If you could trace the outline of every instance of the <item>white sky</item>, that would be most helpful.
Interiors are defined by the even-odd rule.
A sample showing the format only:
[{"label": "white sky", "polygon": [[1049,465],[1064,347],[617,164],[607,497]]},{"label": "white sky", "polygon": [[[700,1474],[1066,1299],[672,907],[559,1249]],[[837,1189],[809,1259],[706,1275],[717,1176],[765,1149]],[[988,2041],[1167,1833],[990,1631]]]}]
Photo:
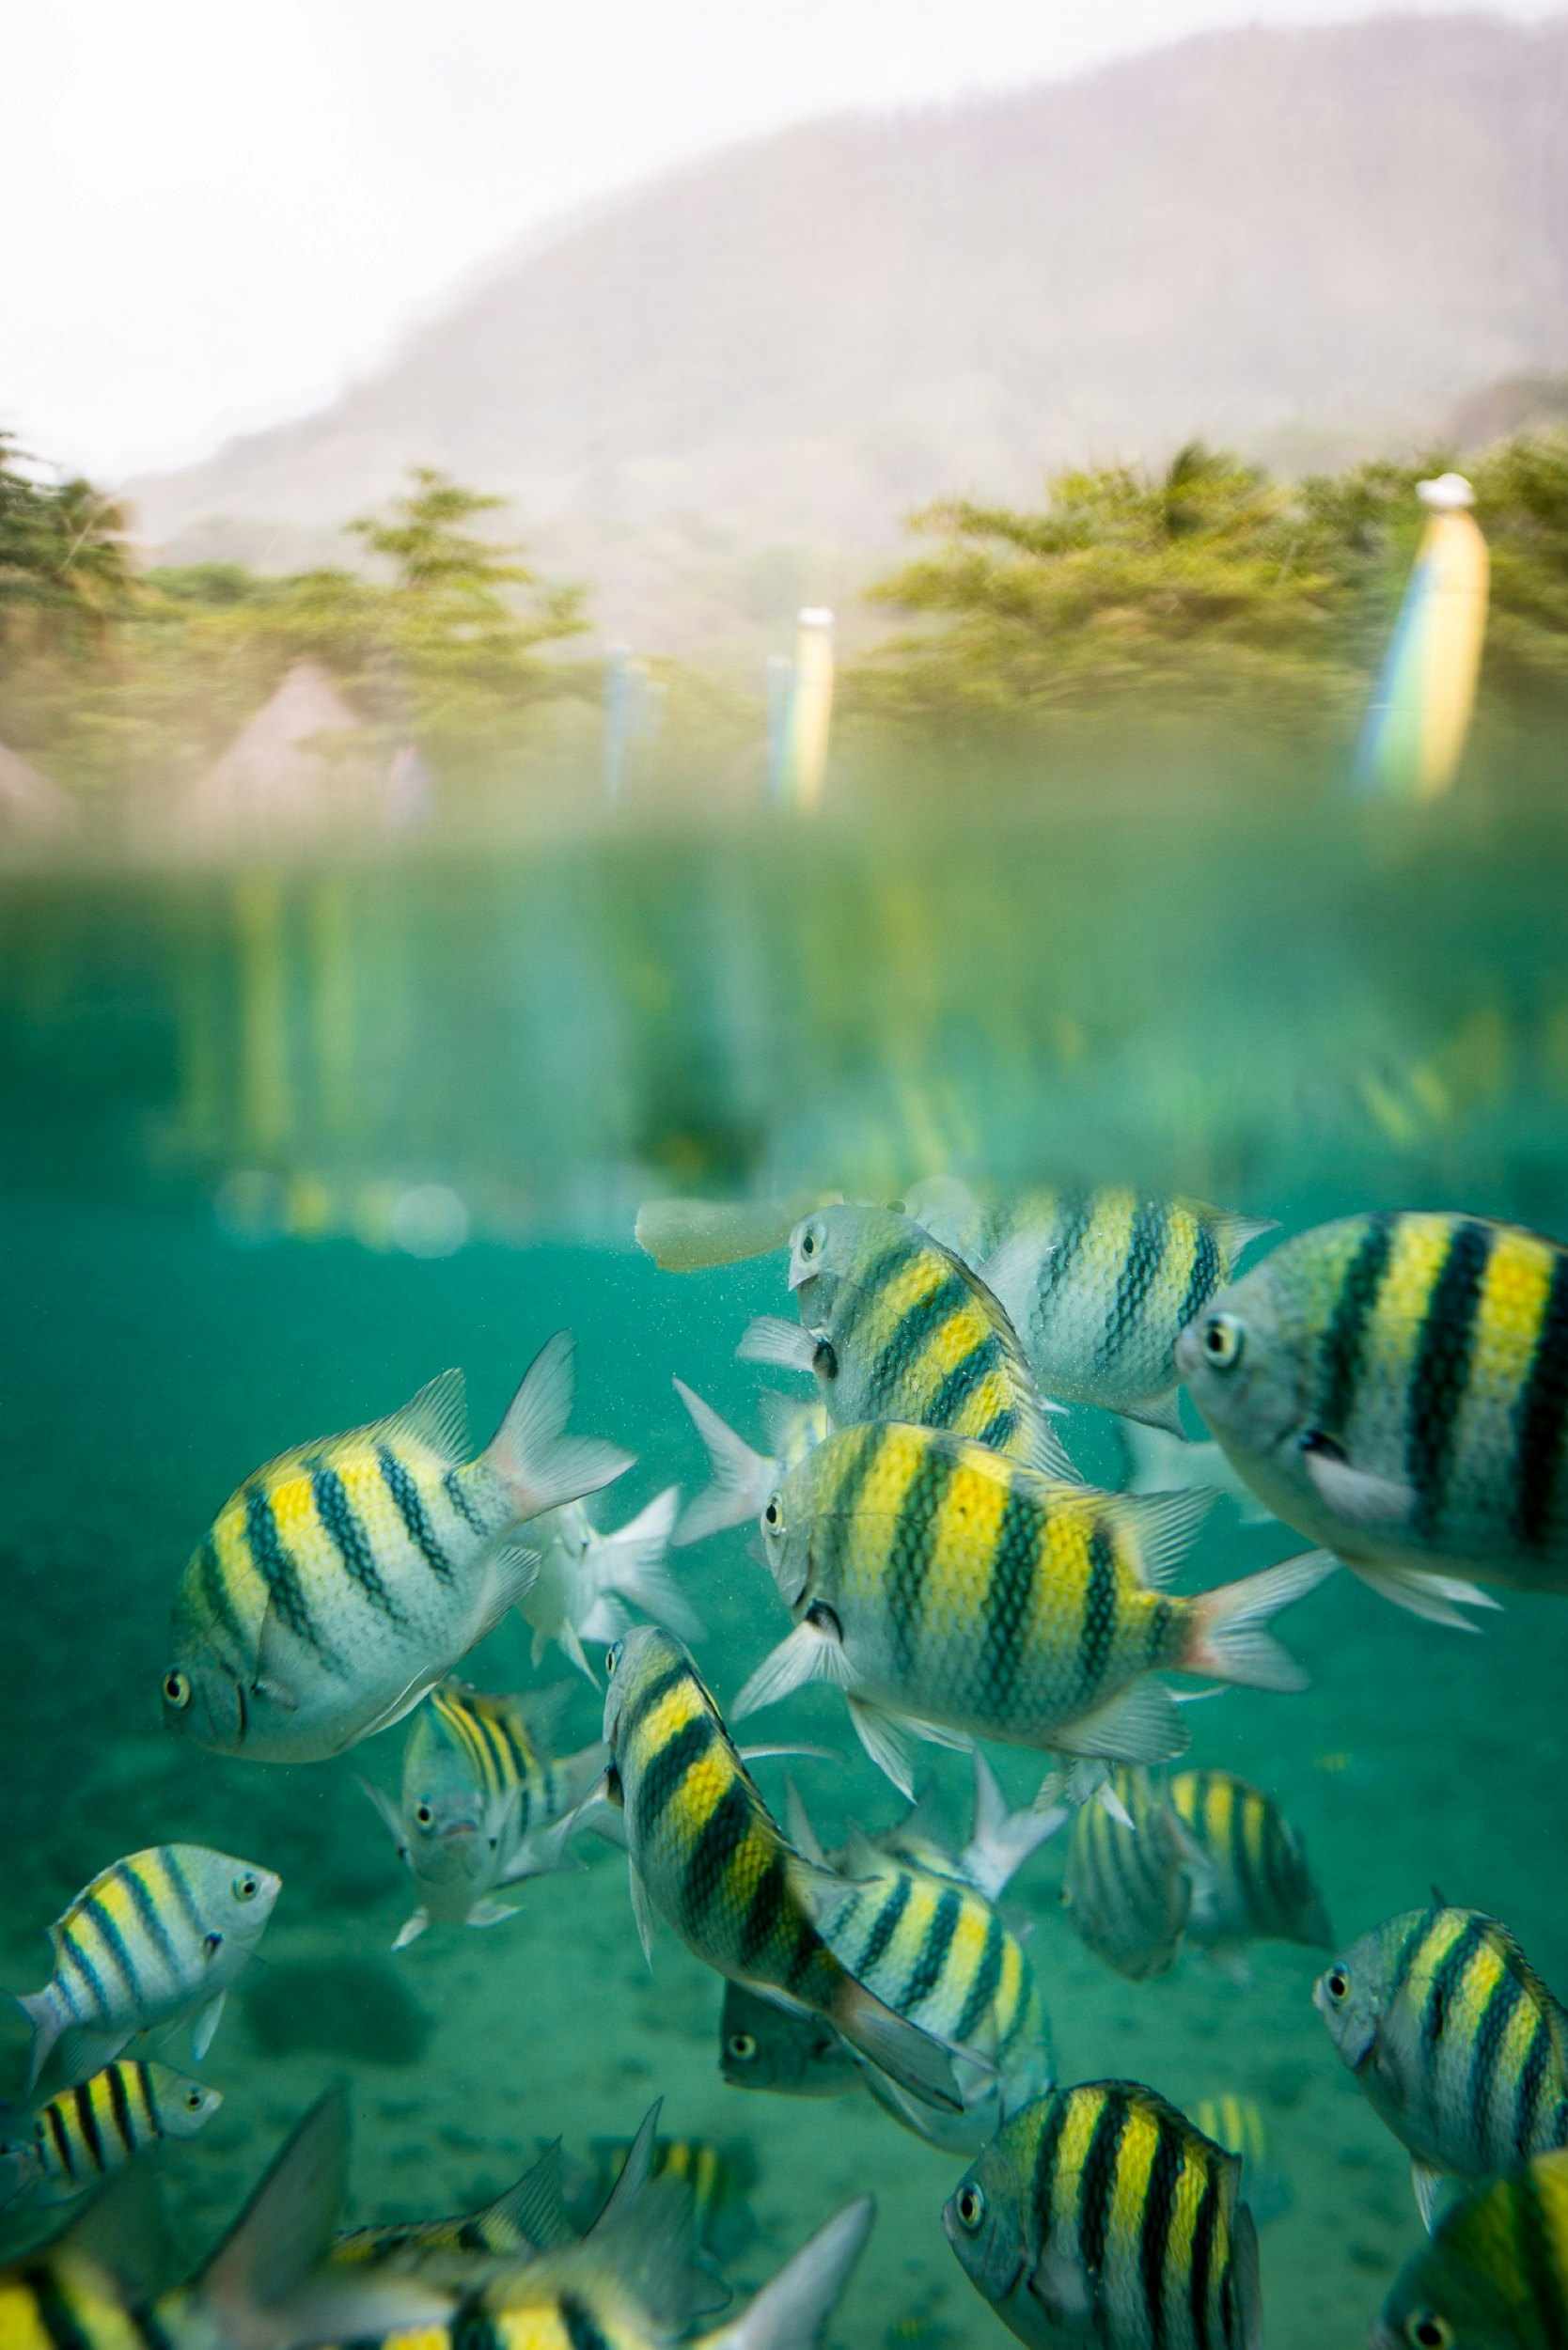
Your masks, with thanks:
[{"label": "white sky", "polygon": [[[0,216],[8,225],[0,278],[0,421],[39,455],[110,477],[198,458],[229,434],[307,411],[370,368],[451,284],[550,214],[704,149],[825,110],[942,99],[973,89],[1055,77],[1200,28],[1231,23],[1322,21],[1365,12],[1345,0],[5,0],[0,47]],[[1550,1],[1513,0],[1508,14],[1550,14]]]}]

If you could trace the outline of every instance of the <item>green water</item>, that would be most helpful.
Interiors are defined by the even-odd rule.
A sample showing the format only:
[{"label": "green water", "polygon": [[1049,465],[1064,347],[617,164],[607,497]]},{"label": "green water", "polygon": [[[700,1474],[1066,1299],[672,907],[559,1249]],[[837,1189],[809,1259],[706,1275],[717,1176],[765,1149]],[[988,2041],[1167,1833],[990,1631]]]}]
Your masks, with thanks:
[{"label": "green water", "polygon": [[[635,1205],[649,1193],[760,1191],[810,1180],[885,1198],[925,1172],[1118,1181],[1202,1193],[1295,1228],[1364,1204],[1468,1207],[1568,1234],[1568,821],[1466,811],[1362,830],[1340,812],[1118,804],[1007,821],[604,839],[431,866],[137,880],[14,878],[0,885],[0,1218],[5,1308],[0,1711],[6,1824],[0,1981],[29,1989],[44,1979],[43,1925],[116,1854],[176,1837],[212,1842],[281,1870],[286,1883],[254,1991],[236,1999],[202,2071],[227,2099],[215,2123],[165,2166],[192,2245],[206,2242],[288,2123],[331,2076],[354,2086],[356,2217],[435,2212],[494,2194],[546,2138],[627,2135],[661,2091],[670,2129],[753,2149],[760,2236],[737,2272],[752,2283],[853,2193],[874,2186],[882,2217],[835,2337],[846,2343],[981,2344],[1006,2339],[949,2253],[936,2217],[962,2167],[905,2136],[866,2101],[799,2105],[729,2091],[716,2071],[717,1982],[665,1932],[647,1973],[615,1855],[524,1888],[524,1916],[488,1934],[437,1931],[393,1959],[409,1889],[353,1771],[396,1784],[401,1729],[333,1763],[289,1770],[212,1758],[162,1736],[157,1707],[170,1595],[190,1547],[242,1475],[285,1445],[387,1411],[448,1363],[467,1371],[476,1430],[494,1423],[534,1349],[563,1323],[579,1336],[579,1425],[640,1455],[604,1513],[615,1522],[672,1479],[702,1482],[700,1449],[668,1384],[678,1372],[753,1434],[756,1379],[731,1354],[747,1316],[784,1306],[778,1260],[678,1278],[631,1247]],[[1234,1693],[1194,1715],[1195,1756],[1261,1780],[1303,1830],[1341,1940],[1441,1888],[1510,1921],[1548,1981],[1568,1988],[1560,1847],[1562,1605],[1518,1596],[1473,1639],[1399,1617],[1341,1577],[1292,1616],[1288,1638],[1314,1676],[1304,1698]],[[1404,2157],[1344,2073],[1310,2005],[1311,1952],[1262,1945],[1244,1990],[1192,1962],[1143,1987],[1101,1968],[1059,1914],[1060,1845],[1047,1845],[1016,1882],[1066,2078],[1141,2077],[1183,2103],[1231,2088],[1259,2099],[1294,2200],[1262,2239],[1270,2344],[1356,2342],[1418,2231]],[[781,1633],[783,1614],[739,1532],[680,1558],[711,1633],[698,1661],[723,1701]],[[859,1756],[838,1701],[818,1692],[767,1720],[837,1746],[844,1769],[801,1766],[823,1827],[890,1825],[899,1802]],[[1298,1546],[1225,1515],[1195,1563],[1205,1584]],[[530,1680],[525,1635],[508,1628],[465,1668],[490,1687]],[[1078,1412],[1066,1433],[1090,1473],[1119,1474],[1114,1428]],[[997,1750],[1015,1801],[1032,1792],[1039,1765]],[[565,1724],[572,1745],[595,1734],[586,1683]],[[962,1759],[936,1760],[961,1809]]]}]

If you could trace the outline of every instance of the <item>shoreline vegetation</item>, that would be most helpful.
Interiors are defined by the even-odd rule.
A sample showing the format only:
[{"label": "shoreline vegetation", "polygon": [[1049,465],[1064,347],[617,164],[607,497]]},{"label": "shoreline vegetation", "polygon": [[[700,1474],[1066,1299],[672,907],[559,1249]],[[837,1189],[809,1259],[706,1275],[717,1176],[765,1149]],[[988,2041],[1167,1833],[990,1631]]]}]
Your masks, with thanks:
[{"label": "shoreline vegetation", "polygon": [[[342,730],[315,740],[337,760],[416,778],[417,821],[452,838],[579,821],[600,807],[605,669],[588,586],[541,578],[502,529],[504,501],[420,466],[389,509],[347,526],[356,562],[276,576],[226,562],[160,567],[142,558],[129,510],[84,478],[54,480],[0,434],[0,754],[19,779],[0,838],[24,841],[25,777],[71,820],[32,828],[54,854],[165,855],[192,845],[196,791],[301,665]],[[972,800],[980,773],[992,795],[1158,773],[1172,791],[1256,781],[1266,771],[1321,782],[1343,772],[1424,520],[1414,485],[1454,461],[1439,449],[1416,463],[1377,461],[1291,482],[1195,441],[1157,471],[1117,464],[1054,474],[1027,510],[944,498],[910,518],[911,553],[861,591],[884,634],[839,671],[834,755],[847,800],[879,804],[889,783],[926,801]],[[1516,433],[1466,462],[1492,556],[1492,604],[1470,766],[1494,790],[1558,769],[1555,740],[1568,713],[1568,430]],[[762,682],[654,661],[660,726],[633,768],[628,802],[640,815],[738,813],[761,805],[765,759]],[[344,784],[332,846],[385,831]]]}]

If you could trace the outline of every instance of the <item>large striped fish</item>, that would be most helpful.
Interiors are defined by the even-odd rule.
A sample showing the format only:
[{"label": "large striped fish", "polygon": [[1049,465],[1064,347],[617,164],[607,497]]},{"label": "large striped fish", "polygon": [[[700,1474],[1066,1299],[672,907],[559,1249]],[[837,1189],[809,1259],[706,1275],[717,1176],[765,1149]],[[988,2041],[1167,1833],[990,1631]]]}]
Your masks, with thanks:
[{"label": "large striped fish", "polygon": [[286,1452],[250,1476],[227,1503],[188,1565],[174,1606],[174,1660],[164,1679],[165,1723],[212,1748],[261,1760],[302,1762],[330,1757],[399,1719],[525,1595],[537,1570],[537,1555],[509,1540],[520,1524],[609,1482],[632,1457],[605,1442],[564,1434],[572,1391],[573,1340],[562,1331],[540,1352],[489,1448],[469,1459],[462,1373],[447,1372],[389,1418]]},{"label": "large striped fish", "polygon": [[906,1794],[913,1791],[906,1731],[954,1732],[1107,1760],[1152,1762],[1184,1751],[1188,1737],[1170,1692],[1151,1674],[1174,1669],[1271,1689],[1299,1688],[1305,1677],[1262,1627],[1268,1619],[1331,1572],[1331,1560],[1314,1553],[1192,1599],[1162,1590],[1209,1496],[1128,1496],[1057,1482],[967,1438],[894,1423],[874,1423],[832,1434],[780,1483],[761,1515],[767,1562],[798,1626],[748,1680],[733,1708],[737,1719],[816,1679],[841,1686],[868,1753]]},{"label": "large striped fish", "polygon": [[27,2138],[0,2146],[0,2203],[24,2192],[39,2202],[65,2201],[96,2187],[137,2154],[166,2138],[188,2138],[199,2131],[222,2104],[221,2093],[156,2061],[121,2059],[48,2102],[33,2118]]},{"label": "large striped fish", "polygon": [[481,1692],[450,1676],[435,1685],[417,1714],[405,1745],[400,1796],[397,1805],[371,1781],[359,1781],[390,1832],[418,1892],[418,1904],[393,1942],[400,1950],[420,1935],[431,1921],[485,1928],[518,1914],[496,1896],[499,1888],[559,1867],[573,1813],[604,1768],[604,1748],[598,1743],[558,1762],[550,1757],[546,1733],[560,1690],[526,1696]]},{"label": "large striped fish", "polygon": [[1371,2333],[1372,2350],[1554,2350],[1568,2339],[1568,2150],[1535,2155],[1503,2176],[1485,2181],[1465,2192],[1438,2220],[1432,2241],[1406,2261]]},{"label": "large striped fish", "polygon": [[915,2096],[954,2111],[963,2109],[949,2057],[936,2042],[892,2012],[831,1952],[817,1920],[844,1899],[844,1882],[797,1853],[773,1821],[688,1654],[677,1639],[655,1626],[638,1626],[614,1649],[604,1733],[612,1755],[607,1792],[624,1810],[634,1906],[645,1950],[651,1946],[653,1910],[665,1916],[693,1952],[725,1977],[788,2006],[825,2017],[849,2044]]},{"label": "large striped fish", "polygon": [[1173,1776],[1167,1794],[1195,1864],[1188,1939],[1224,1959],[1249,1940],[1276,1939],[1331,1949],[1334,1937],[1323,1901],[1313,1881],[1300,1836],[1265,1793],[1223,1770],[1193,1770]]},{"label": "large striped fish", "polygon": [[1176,1826],[1163,1791],[1142,1768],[1119,1767],[1108,1780],[1116,1810],[1097,1801],[1079,1806],[1074,1815],[1062,1896],[1076,1935],[1096,1956],[1132,1981],[1146,1981],[1168,1972],[1175,1963],[1185,1934],[1194,1896],[1190,1854]]},{"label": "large striped fish", "polygon": [[1482,1913],[1444,1905],[1435,1897],[1430,1908],[1402,1914],[1359,1939],[1321,1976],[1313,1996],[1341,2056],[1379,2114],[1410,2152],[1417,2201],[1430,2227],[1445,2175],[1474,2179],[1508,2169],[1529,2155],[1568,2144],[1568,2017],[1505,1927]]},{"label": "large striped fish", "polygon": [[179,1844],[150,1848],[118,1860],[92,1880],[49,1930],[55,1970],[42,1989],[19,2000],[33,2028],[27,2093],[60,2035],[70,2033],[71,2076],[77,2080],[113,2060],[136,2033],[195,2015],[194,2050],[198,2062],[216,2030],[226,1995],[259,1945],[280,1889],[282,1880],[265,1869],[201,1846]]},{"label": "large striped fish", "polygon": [[1012,2118],[963,2180],[943,2211],[944,2231],[971,2281],[1016,2339],[1040,2350],[1262,2350],[1262,2312],[1256,2235],[1250,2211],[1239,2199],[1240,2164],[1149,2088],[1113,2080],[1058,2091]]},{"label": "large striped fish", "polygon": [[1375,1213],[1329,1223],[1292,1239],[1211,1304],[1182,1337],[1178,1361],[1194,1401],[1236,1468],[1277,1516],[1327,1548],[1384,1596],[1441,1622],[1463,1623],[1456,1603],[1495,1605],[1468,1582],[1568,1590],[1568,1250],[1515,1227],[1458,1214]]},{"label": "large striped fish", "polygon": [[1237,1257],[1273,1223],[1229,1213],[1199,1200],[1151,1197],[1127,1189],[1042,1191],[1025,1196],[1010,1207],[978,1269],[1016,1329],[1034,1376],[1044,1394],[1108,1408],[1180,1434],[1175,1348],[1179,1335],[1231,1277]]},{"label": "large striped fish", "polygon": [[1053,1428],[1016,1334],[995,1296],[971,1269],[918,1224],[891,1209],[846,1205],[820,1208],[804,1218],[792,1234],[789,1278],[801,1326],[770,1316],[752,1323],[738,1350],[742,1357],[812,1373],[836,1428],[884,1418],[951,1430],[1061,1480],[1076,1475]]}]

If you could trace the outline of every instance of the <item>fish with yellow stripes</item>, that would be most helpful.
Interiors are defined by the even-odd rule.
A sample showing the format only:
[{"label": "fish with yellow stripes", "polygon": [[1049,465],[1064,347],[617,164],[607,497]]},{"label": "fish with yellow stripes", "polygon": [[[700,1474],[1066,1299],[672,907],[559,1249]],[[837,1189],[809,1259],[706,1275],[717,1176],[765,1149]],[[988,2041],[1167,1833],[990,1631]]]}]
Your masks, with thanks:
[{"label": "fish with yellow stripes", "polygon": [[1135,2083],[1103,2081],[1054,2092],[1012,2118],[962,2181],[943,2210],[943,2229],[971,2282],[1015,2338],[1038,2350],[1262,2350],[1262,2310],[1256,2233],[1251,2214],[1239,2193],[1240,2164],[1152,2090]]},{"label": "fish with yellow stripes", "polygon": [[547,1731],[561,1692],[550,1689],[532,1696],[482,1692],[449,1675],[424,1700],[405,1745],[400,1802],[368,1780],[359,1781],[388,1828],[420,1897],[392,1947],[405,1948],[433,1921],[486,1928],[518,1914],[497,1896],[497,1889],[560,1867],[573,1815],[603,1770],[605,1756],[599,1742],[557,1762],[549,1753]]},{"label": "fish with yellow stripes", "polygon": [[337,2232],[328,2256],[334,2266],[398,2267],[406,2270],[428,2264],[438,2267],[465,2254],[480,2261],[522,2263],[577,2239],[566,2216],[562,2185],[560,2148],[558,2139],[503,2194],[478,2210],[432,2220],[377,2222]]},{"label": "fish with yellow stripes", "polygon": [[1506,2174],[1470,2187],[1439,2218],[1432,2241],[1409,2258],[1389,2293],[1370,2336],[1372,2350],[1554,2350],[1568,2338],[1568,2149],[1534,2155]]},{"label": "fish with yellow stripes", "polygon": [[24,2192],[39,2202],[65,2201],[96,2187],[136,2154],[168,2138],[187,2139],[201,2129],[222,2104],[221,2093],[156,2061],[121,2059],[48,2102],[33,2119],[27,2138],[0,2146],[0,2203]]},{"label": "fish with yellow stripes", "polygon": [[1182,1828],[1194,1867],[1188,1938],[1222,1959],[1250,1940],[1270,1938],[1331,1949],[1334,1935],[1299,1835],[1265,1793],[1229,1773],[1217,1770],[1190,1770],[1172,1777],[1167,1798]]},{"label": "fish with yellow stripes", "polygon": [[684,1505],[670,1539],[678,1548],[758,1517],[775,1486],[830,1430],[827,1409],[820,1398],[797,1399],[765,1391],[758,1402],[773,1449],[767,1454],[755,1450],[678,1376],[672,1382],[707,1449],[712,1473],[710,1484]]},{"label": "fish with yellow stripes", "polygon": [[1380,2116],[1411,2152],[1415,2195],[1429,2228],[1445,2176],[1475,2179],[1509,2169],[1527,2156],[1568,2144],[1568,2014],[1533,1969],[1507,1927],[1480,1912],[1446,1905],[1435,1895],[1431,1907],[1396,1916],[1351,1946],[1319,1979],[1313,1998],[1341,2056]]},{"label": "fish with yellow stripes", "polygon": [[894,2013],[832,1953],[817,1920],[843,1900],[844,1881],[797,1853],[776,1826],[683,1646],[657,1626],[629,1630],[613,1652],[604,1734],[611,1754],[605,1791],[624,1811],[634,1909],[645,1951],[651,1949],[654,1910],[664,1915],[694,1954],[727,1978],[787,2007],[823,2016],[857,2050],[916,2097],[957,2112],[963,2105],[949,2056],[938,2043]]},{"label": "fish with yellow stripes", "polygon": [[1294,2202],[1288,2182],[1273,2164],[1269,2132],[1262,2108],[1254,2097],[1229,2092],[1197,2101],[1191,2111],[1196,2127],[1242,2162],[1240,2188],[1260,2229],[1284,2214]]},{"label": "fish with yellow stripes", "polygon": [[1178,1829],[1163,1789],[1140,1767],[1113,1769],[1108,1784],[1115,1801],[1114,1810],[1098,1801],[1079,1806],[1074,1814],[1062,1895],[1075,1933],[1093,1953],[1131,1981],[1147,1981],[1170,1971],[1182,1947],[1193,1904],[1193,1873],[1190,1851]]},{"label": "fish with yellow stripes", "polygon": [[216,1750],[285,1762],[325,1759],[398,1720],[525,1595],[538,1569],[537,1555],[510,1539],[518,1526],[610,1481],[632,1458],[609,1443],[564,1434],[572,1391],[574,1341],[561,1331],[540,1352],[489,1448],[469,1459],[462,1373],[447,1372],[389,1418],[288,1451],[251,1475],[226,1504],[189,1563],[173,1608],[174,1655],[162,1687],[165,1725]]},{"label": "fish with yellow stripes", "polygon": [[67,2033],[70,2077],[79,2079],[112,2060],[135,2034],[194,2015],[193,2044],[199,2062],[220,2020],[226,1994],[258,1948],[281,1887],[281,1879],[265,1869],[198,1845],[176,1844],[147,1849],[116,1861],[94,1878],[49,1930],[55,1969],[43,1989],[19,1999],[34,2033],[25,2093],[29,2095],[55,2042]]},{"label": "fish with yellow stripes", "polygon": [[[757,2179],[757,2163],[749,2147],[741,2141],[721,2145],[700,2138],[680,2138],[660,2136],[651,2146],[651,2175],[668,2176],[682,2182],[689,2191],[699,2252],[722,2264],[739,2257],[757,2235],[757,2222],[747,2197]],[[590,2196],[597,2201],[620,2183],[631,2149],[624,2139],[594,2139],[591,2149],[595,2166]]]},{"label": "fish with yellow stripes", "polygon": [[1097,1405],[1181,1434],[1175,1348],[1180,1334],[1231,1278],[1239,1255],[1274,1224],[1218,1209],[1201,1200],[1153,1197],[1127,1188],[1033,1192],[1012,1204],[978,1270],[1015,1328],[1038,1385],[1046,1395]]},{"label": "fish with yellow stripes", "polygon": [[1470,1581],[1554,1591],[1568,1590],[1568,1249],[1511,1225],[1461,1214],[1377,1212],[1323,1225],[1285,1243],[1244,1279],[1218,1294],[1182,1336],[1177,1357],[1193,1400],[1235,1468],[1277,1516],[1328,1549],[1382,1595],[1435,1621],[1462,1625],[1461,1605],[1497,1605]]},{"label": "fish with yellow stripes", "polygon": [[914,1786],[906,1734],[978,1736],[1107,1761],[1155,1762],[1184,1751],[1188,1739],[1170,1692],[1151,1675],[1168,1669],[1276,1690],[1301,1687],[1305,1676],[1263,1627],[1269,1618],[1331,1573],[1332,1560],[1313,1553],[1191,1599],[1162,1590],[1210,1496],[1131,1496],[1056,1481],[966,1437],[897,1423],[870,1423],[830,1435],[773,1493],[761,1516],[766,1559],[797,1627],[747,1681],[733,1708],[737,1719],[816,1679],[840,1686],[868,1753],[907,1794]]},{"label": "fish with yellow stripes", "polygon": [[800,1317],[799,1327],[775,1316],[753,1321],[737,1350],[742,1358],[813,1373],[836,1428],[883,1418],[950,1430],[1064,1480],[1076,1476],[1042,1401],[1017,1335],[996,1297],[971,1268],[915,1221],[892,1210],[844,1204],[818,1209],[802,1220],[792,1234],[789,1281]]}]

